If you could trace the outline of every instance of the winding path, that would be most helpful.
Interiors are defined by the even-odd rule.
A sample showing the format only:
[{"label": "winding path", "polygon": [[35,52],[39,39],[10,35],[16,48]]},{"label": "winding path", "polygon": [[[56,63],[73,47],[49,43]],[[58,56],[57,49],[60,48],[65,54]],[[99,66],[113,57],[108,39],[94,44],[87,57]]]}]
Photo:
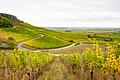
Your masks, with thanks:
[{"label": "winding path", "polygon": [[36,52],[49,51],[53,51],[64,50],[64,49],[72,47],[76,45],[76,43],[73,43],[73,44],[66,46],[58,48],[50,49],[37,50],[32,50],[32,52]]},{"label": "winding path", "polygon": [[44,36],[44,35],[41,34],[41,36],[34,37],[30,39],[17,44],[17,48],[21,50],[25,50],[26,48],[23,47],[23,44],[27,42],[32,40],[37,39]]},{"label": "winding path", "polygon": [[[37,52],[50,51],[54,51],[61,50],[72,47],[76,45],[76,43],[73,43],[73,44],[59,48],[52,49],[48,49],[38,50],[32,50],[28,49],[29,50],[32,52]],[[25,43],[32,40],[37,39],[44,36],[45,35],[40,34],[42,35],[38,37],[38,36],[31,39],[25,41],[17,44],[17,48],[21,50],[25,50],[28,48],[24,48],[23,45]],[[77,41],[77,43],[78,43],[78,42]]]}]

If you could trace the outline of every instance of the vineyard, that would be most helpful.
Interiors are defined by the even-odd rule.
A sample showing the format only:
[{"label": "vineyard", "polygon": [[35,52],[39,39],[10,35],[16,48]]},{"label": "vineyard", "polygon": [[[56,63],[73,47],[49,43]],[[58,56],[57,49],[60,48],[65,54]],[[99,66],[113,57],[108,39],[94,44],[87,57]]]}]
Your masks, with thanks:
[{"label": "vineyard", "polygon": [[46,70],[48,66],[48,65],[52,63],[55,57],[56,56],[50,56],[47,54],[37,53],[33,53],[28,51],[24,51],[14,50],[14,52],[1,52],[0,57],[0,65],[1,69],[0,67],[1,72],[0,77],[1,80],[6,80],[4,79],[9,80],[27,80],[31,79],[32,80],[36,80],[39,75],[43,73],[45,69]]},{"label": "vineyard", "polygon": [[102,51],[101,48],[99,48],[97,44],[95,46],[94,44],[94,49],[92,50],[89,48],[85,49],[87,50],[81,54],[77,53],[79,54],[72,54],[67,56],[67,57],[63,55],[62,58],[63,61],[68,68],[69,69],[69,73],[74,73],[74,75],[78,78],[74,80],[119,80],[120,78],[120,58],[119,53],[120,55],[119,49],[115,49],[111,46],[109,45],[106,50],[107,51]]},{"label": "vineyard", "polygon": [[83,30],[78,28],[70,29],[65,28],[64,30],[48,30],[47,28],[39,27],[34,26],[17,19],[17,17],[13,15],[2,13],[0,13],[0,80],[120,80],[120,31],[118,30],[111,30],[87,29]]},{"label": "vineyard", "polygon": [[20,50],[8,51],[1,51],[0,58],[0,71],[1,69],[0,79],[2,80],[6,79],[7,80],[53,80],[55,77],[55,80],[78,80],[119,80],[120,78],[120,58],[119,53],[120,55],[120,49],[119,45],[115,47],[112,47],[112,46],[108,44],[108,47],[106,47],[104,52],[98,45],[99,44],[94,44],[92,49],[90,48],[86,48],[86,50],[81,53],[77,53],[67,54],[67,55],[63,53],[61,55],[57,56],[55,54],[51,55],[49,55],[53,53],[45,52],[32,52],[28,50],[23,50],[25,51]]}]

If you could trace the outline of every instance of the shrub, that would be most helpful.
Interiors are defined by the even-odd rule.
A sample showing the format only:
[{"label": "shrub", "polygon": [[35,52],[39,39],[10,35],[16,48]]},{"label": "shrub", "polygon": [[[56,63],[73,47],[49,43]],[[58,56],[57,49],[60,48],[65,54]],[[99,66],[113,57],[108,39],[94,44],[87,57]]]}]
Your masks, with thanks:
[{"label": "shrub", "polygon": [[75,42],[72,40],[68,40],[68,42]]}]

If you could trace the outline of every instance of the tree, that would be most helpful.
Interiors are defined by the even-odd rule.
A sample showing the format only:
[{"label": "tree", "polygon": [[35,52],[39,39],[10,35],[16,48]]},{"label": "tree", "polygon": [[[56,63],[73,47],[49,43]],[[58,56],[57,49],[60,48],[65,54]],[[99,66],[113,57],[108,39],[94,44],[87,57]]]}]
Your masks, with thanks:
[{"label": "tree", "polygon": [[17,17],[13,15],[4,13],[0,13],[0,17],[1,16],[10,20],[11,21],[13,22],[11,23],[18,24],[24,22],[20,20],[18,19],[17,18]]},{"label": "tree", "polygon": [[16,16],[4,13],[0,13],[0,16],[7,18],[12,21],[17,21],[18,20]]},{"label": "tree", "polygon": [[13,27],[13,25],[12,21],[8,19],[1,16],[0,17],[0,28],[6,28]]}]

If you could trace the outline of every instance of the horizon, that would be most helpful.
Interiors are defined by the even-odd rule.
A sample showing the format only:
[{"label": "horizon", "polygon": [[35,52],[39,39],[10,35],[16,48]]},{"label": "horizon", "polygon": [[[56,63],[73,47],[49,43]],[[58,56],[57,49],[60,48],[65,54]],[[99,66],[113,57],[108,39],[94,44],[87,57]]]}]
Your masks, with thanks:
[{"label": "horizon", "polygon": [[118,29],[119,31],[120,28],[118,27],[112,28],[114,27],[42,27],[44,28],[53,30],[56,29],[61,29],[59,30],[64,29],[73,29],[78,30],[76,29],[85,30],[89,29],[92,30],[92,29],[95,30],[93,29],[100,30],[114,30]]},{"label": "horizon", "polygon": [[67,1],[61,0],[62,1],[54,0],[46,0],[42,1],[36,0],[24,0],[18,1],[20,0],[13,0],[9,1],[7,0],[3,0],[5,1],[1,1],[0,6],[0,12],[14,15],[18,17],[20,19],[33,25],[41,27],[80,27],[89,28],[93,27],[98,28],[120,28],[120,8],[119,10],[120,4],[119,6],[120,1],[118,0],[100,0],[102,1],[96,0],[90,0],[92,1],[86,0],[65,0]]}]

